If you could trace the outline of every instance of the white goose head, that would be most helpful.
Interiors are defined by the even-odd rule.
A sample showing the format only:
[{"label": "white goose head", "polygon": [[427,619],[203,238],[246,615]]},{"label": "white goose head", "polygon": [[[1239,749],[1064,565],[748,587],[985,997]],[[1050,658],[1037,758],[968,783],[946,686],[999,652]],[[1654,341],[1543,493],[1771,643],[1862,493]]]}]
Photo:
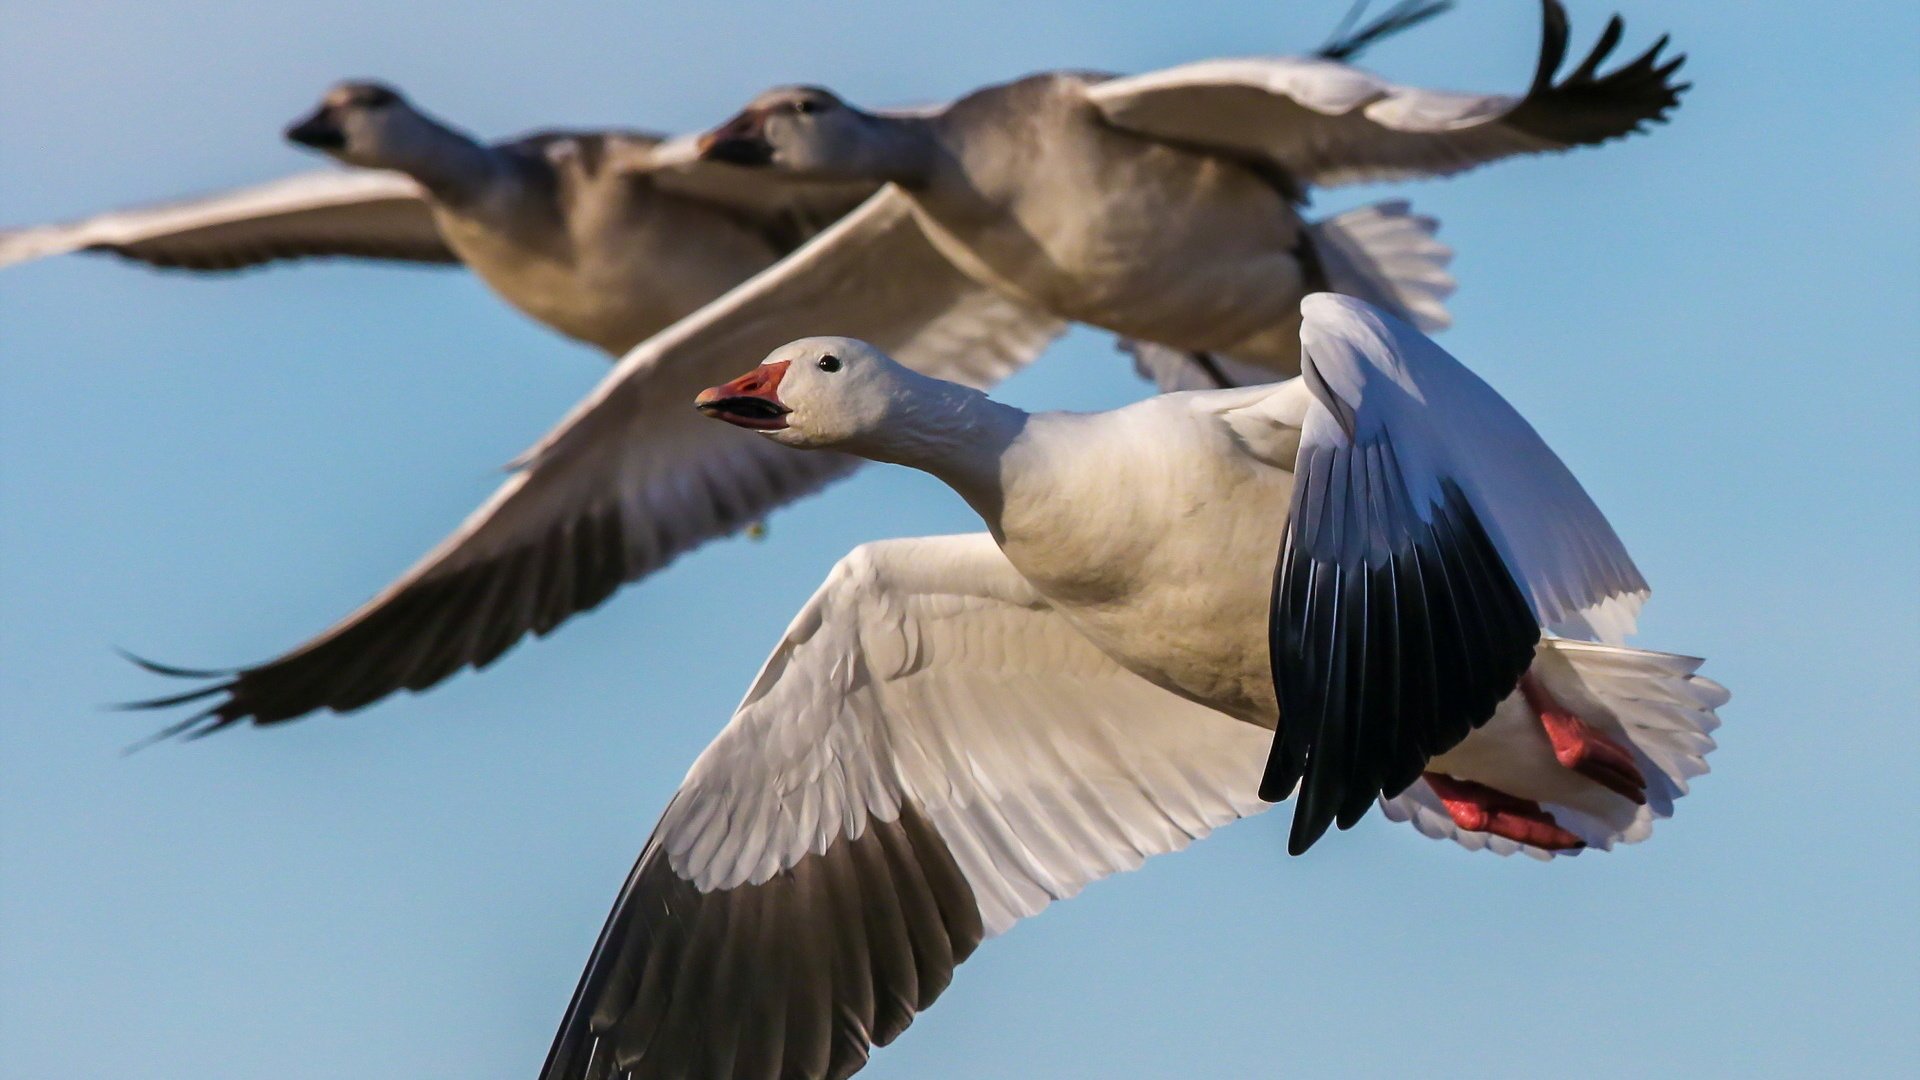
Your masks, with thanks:
[{"label": "white goose head", "polygon": [[764,435],[782,444],[803,449],[844,449],[859,453],[898,429],[908,427],[920,398],[939,394],[948,384],[914,373],[865,342],[840,336],[802,339],[775,350],[755,369],[733,380],[700,392],[694,404],[703,414]]},{"label": "white goose head", "polygon": [[334,86],[311,113],[288,127],[284,134],[288,140],[320,151],[344,163],[360,167],[395,169],[417,175],[432,171],[444,156],[450,139],[463,143],[468,141],[415,109],[398,91],[382,83],[365,81],[346,81]]},{"label": "white goose head", "polygon": [[732,119],[703,135],[698,144],[703,159],[750,167],[770,167],[798,176],[827,180],[912,182],[927,170],[926,142],[910,117],[869,114],[850,105],[828,90],[807,85],[775,88],[760,95]]}]

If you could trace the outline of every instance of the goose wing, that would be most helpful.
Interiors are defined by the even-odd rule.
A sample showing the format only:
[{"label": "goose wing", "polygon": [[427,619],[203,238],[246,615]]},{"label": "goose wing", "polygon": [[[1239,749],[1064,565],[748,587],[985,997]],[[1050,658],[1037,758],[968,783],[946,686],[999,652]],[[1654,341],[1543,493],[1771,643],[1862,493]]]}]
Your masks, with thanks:
[{"label": "goose wing", "polygon": [[1530,665],[1541,630],[1618,641],[1629,633],[1648,588],[1610,525],[1559,458],[1498,394],[1420,332],[1358,300],[1323,292],[1303,302],[1303,376],[1276,390],[1262,407],[1277,413],[1299,410],[1299,444],[1291,511],[1274,580],[1269,646],[1281,716],[1261,792],[1278,800],[1300,786],[1290,849],[1302,852],[1332,824],[1353,825],[1377,795],[1395,796],[1418,778],[1427,760],[1447,750],[1488,719]]},{"label": "goose wing", "polygon": [[1543,0],[1543,36],[1534,81],[1524,95],[1460,93],[1399,86],[1371,73],[1324,56],[1211,60],[1096,84],[1088,94],[1107,121],[1123,129],[1181,145],[1205,147],[1270,165],[1299,184],[1322,185],[1448,175],[1506,157],[1598,145],[1664,121],[1687,86],[1673,80],[1685,56],[1662,59],[1665,37],[1634,59],[1602,73],[1601,67],[1622,38],[1623,24],[1616,15],[1585,59],[1563,77],[1556,75],[1568,52],[1568,16],[1558,0]]},{"label": "goose wing", "polygon": [[324,170],[192,200],[106,213],[77,222],[0,232],[0,266],[76,251],[107,252],[160,267],[213,271],[236,270],[285,259],[342,256],[447,264],[460,262],[442,240],[420,186],[404,174],[374,170]]},{"label": "goose wing", "polygon": [[1017,304],[970,281],[935,251],[915,221],[910,200],[889,188],[789,257],[629,352],[582,403],[515,463],[513,474],[460,527],[388,588],[321,635],[285,655],[187,693],[146,703],[164,707],[212,698],[211,706],[168,730],[204,733],[245,719],[270,724],[321,709],[355,710],[398,690],[424,690],[464,667],[484,667],[528,633],[541,635],[708,540],[730,534],[855,468],[855,458],[792,452],[745,431],[700,418],[692,404],[695,393],[795,337],[831,330],[871,339],[910,367],[980,387],[1002,379],[1038,354],[1061,331],[1060,321]]},{"label": "goose wing", "polygon": [[541,1080],[775,1076],[846,1077],[932,1003],[976,945],[1057,900],[1263,807],[1254,795],[1266,732],[1174,696],[1117,666],[1042,601],[985,534],[865,544],[842,561],[794,621],[724,730],[697,760],[644,849],[609,918],[554,1043]]}]

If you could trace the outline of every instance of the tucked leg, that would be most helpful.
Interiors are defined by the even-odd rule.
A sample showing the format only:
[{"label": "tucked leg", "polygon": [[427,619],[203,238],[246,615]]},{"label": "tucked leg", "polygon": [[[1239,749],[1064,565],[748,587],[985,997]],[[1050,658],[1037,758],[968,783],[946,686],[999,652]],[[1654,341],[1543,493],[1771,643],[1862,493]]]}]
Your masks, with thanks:
[{"label": "tucked leg", "polygon": [[1630,751],[1594,728],[1570,710],[1559,704],[1536,679],[1529,675],[1522,678],[1520,685],[1529,706],[1539,718],[1560,764],[1638,804],[1644,804],[1646,781]]},{"label": "tucked leg", "polygon": [[1550,851],[1579,849],[1586,845],[1577,836],[1558,825],[1550,814],[1533,801],[1511,796],[1484,785],[1428,771],[1423,777],[1439,797],[1455,824],[1464,830],[1488,833]]}]

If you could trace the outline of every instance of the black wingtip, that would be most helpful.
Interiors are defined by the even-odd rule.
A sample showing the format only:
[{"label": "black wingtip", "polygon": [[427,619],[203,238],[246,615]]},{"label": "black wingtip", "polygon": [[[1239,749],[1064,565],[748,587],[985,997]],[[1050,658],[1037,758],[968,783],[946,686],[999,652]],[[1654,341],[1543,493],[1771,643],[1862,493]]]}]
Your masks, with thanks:
[{"label": "black wingtip", "polygon": [[114,651],[130,662],[148,671],[165,676],[182,678],[209,679],[227,678],[237,674],[240,669],[200,669],[186,668],[165,664],[145,658],[126,649],[116,645]]},{"label": "black wingtip", "polygon": [[1403,0],[1374,21],[1354,30],[1354,25],[1364,13],[1370,0],[1356,0],[1324,44],[1315,51],[1314,55],[1324,59],[1343,62],[1353,60],[1372,45],[1452,9],[1456,0]]},{"label": "black wingtip", "polygon": [[129,745],[122,750],[123,757],[137,753],[154,745],[177,737],[185,741],[193,741],[219,730],[232,723],[234,719],[222,715],[218,705],[165,727]]},{"label": "black wingtip", "polygon": [[140,711],[164,709],[197,702],[219,695],[227,695],[198,713],[169,725],[126,747],[122,756],[139,752],[157,743],[176,738],[191,742],[225,728],[241,720],[241,714],[234,709],[232,694],[238,671],[182,668],[153,661],[116,646],[115,651],[140,668],[166,677],[216,681],[180,693],[105,706],[114,711]]},{"label": "black wingtip", "polygon": [[1332,820],[1331,815],[1310,819],[1296,812],[1289,834],[1287,849],[1289,856],[1296,857],[1303,855],[1324,835]]},{"label": "black wingtip", "polygon": [[1668,80],[1686,58],[1683,54],[1663,64],[1660,55],[1671,43],[1670,35],[1664,35],[1633,59],[1603,73],[1601,68],[1624,38],[1624,20],[1617,14],[1611,17],[1596,42],[1579,63],[1564,75],[1557,75],[1567,56],[1570,28],[1564,8],[1555,0],[1543,0],[1542,36],[1534,80],[1525,98],[1504,120],[1509,126],[1562,148],[1597,145],[1643,131],[1650,124],[1666,122],[1688,84],[1672,85]]},{"label": "black wingtip", "polygon": [[1293,778],[1299,781],[1288,851],[1303,854],[1334,825],[1347,829],[1362,819],[1380,794],[1400,791],[1427,761],[1449,750],[1493,715],[1531,663],[1540,629],[1531,605],[1463,492],[1448,481],[1422,516],[1412,501],[1389,443],[1302,455],[1285,545],[1275,576],[1269,647],[1280,717],[1261,790],[1262,797],[1283,796]]}]

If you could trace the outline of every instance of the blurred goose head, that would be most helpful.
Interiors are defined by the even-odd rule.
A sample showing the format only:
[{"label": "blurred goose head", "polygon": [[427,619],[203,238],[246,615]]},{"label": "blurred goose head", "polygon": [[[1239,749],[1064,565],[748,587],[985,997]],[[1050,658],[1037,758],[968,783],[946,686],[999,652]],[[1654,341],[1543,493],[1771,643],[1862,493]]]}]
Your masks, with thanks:
[{"label": "blurred goose head", "polygon": [[788,86],[765,91],[731,119],[699,138],[699,149],[703,159],[750,167],[768,167],[816,179],[913,182],[927,171],[930,144],[917,117],[868,113],[852,106],[827,89],[809,86]]},{"label": "blurred goose head", "polygon": [[360,167],[394,169],[419,176],[433,172],[448,157],[451,148],[471,146],[472,141],[415,109],[396,89],[377,81],[344,81],[332,87],[313,111],[288,127],[284,135],[289,141],[320,151],[344,163]]}]

